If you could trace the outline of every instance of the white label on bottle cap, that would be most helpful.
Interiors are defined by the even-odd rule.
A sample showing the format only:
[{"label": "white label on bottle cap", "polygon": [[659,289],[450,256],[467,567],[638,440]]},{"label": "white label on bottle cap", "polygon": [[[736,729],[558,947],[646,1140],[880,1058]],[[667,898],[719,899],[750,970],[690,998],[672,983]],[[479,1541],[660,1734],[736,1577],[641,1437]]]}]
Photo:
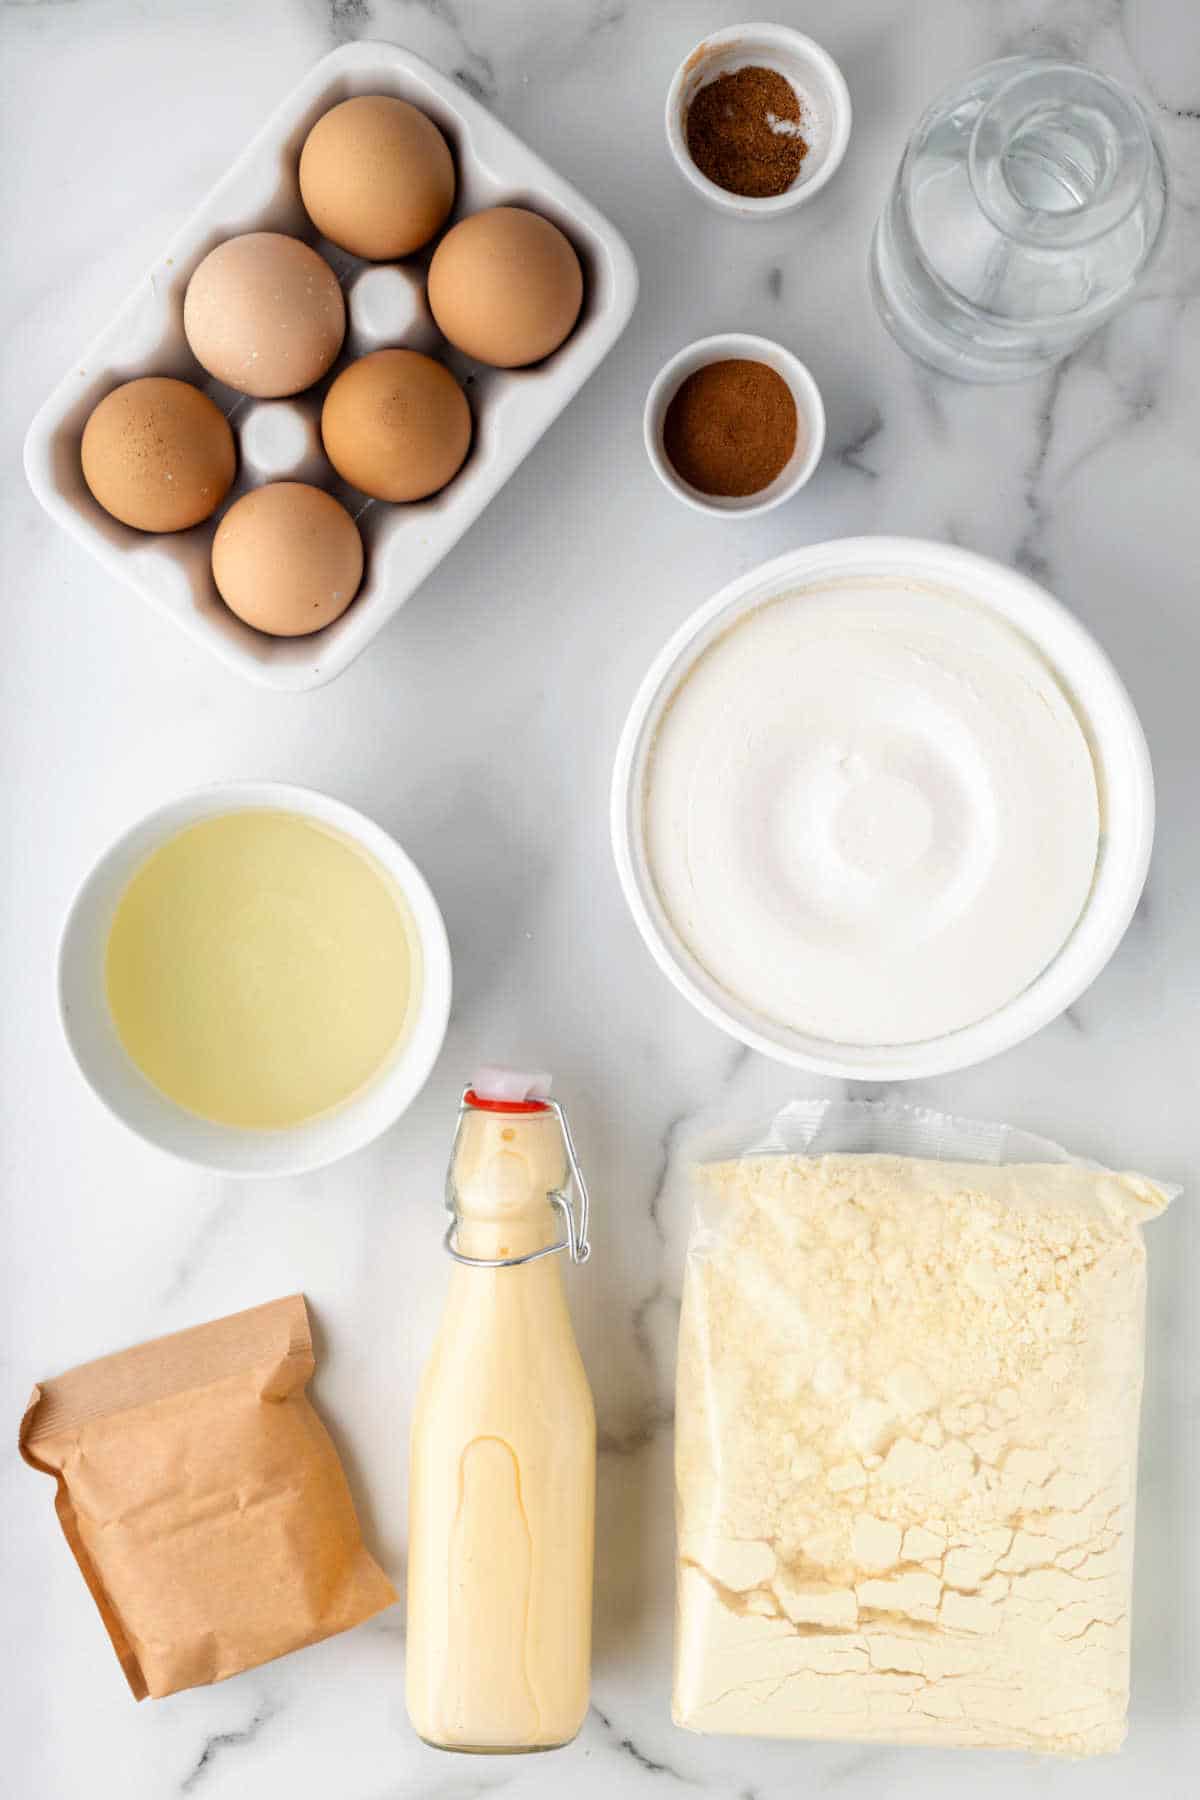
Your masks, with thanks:
[{"label": "white label on bottle cap", "polygon": [[552,1085],[552,1076],[548,1073],[530,1073],[497,1066],[484,1066],[478,1070],[472,1083],[473,1092],[481,1099],[508,1103],[541,1102],[548,1099]]}]

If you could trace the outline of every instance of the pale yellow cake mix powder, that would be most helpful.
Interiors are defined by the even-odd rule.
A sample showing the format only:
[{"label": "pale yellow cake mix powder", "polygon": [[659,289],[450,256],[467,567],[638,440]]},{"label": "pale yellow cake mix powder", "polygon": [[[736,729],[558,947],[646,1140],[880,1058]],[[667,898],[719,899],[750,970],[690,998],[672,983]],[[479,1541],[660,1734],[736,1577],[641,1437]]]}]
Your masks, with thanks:
[{"label": "pale yellow cake mix powder", "polygon": [[676,1723],[704,1732],[1019,1748],[1078,1755],[1116,1750],[1124,1736],[1129,1682],[1131,1570],[1146,1281],[1141,1224],[1167,1203],[1152,1182],[1065,1163],[992,1166],[876,1155],[770,1156],[714,1164],[697,1172],[707,1195],[687,1263],[679,1348],[676,1458],[679,1571],[674,1702]]}]

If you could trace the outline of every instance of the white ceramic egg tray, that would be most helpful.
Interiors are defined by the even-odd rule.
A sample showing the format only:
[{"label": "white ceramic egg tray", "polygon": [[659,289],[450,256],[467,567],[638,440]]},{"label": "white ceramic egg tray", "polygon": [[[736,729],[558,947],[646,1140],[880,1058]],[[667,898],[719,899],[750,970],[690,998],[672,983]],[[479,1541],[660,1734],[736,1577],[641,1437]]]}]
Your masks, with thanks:
[{"label": "white ceramic egg tray", "polygon": [[[268,688],[299,691],[325,684],[347,667],[456,543],[612,347],[632,314],[637,292],[636,265],[624,240],[601,214],[467,93],[420,58],[393,45],[363,42],[344,46],[320,61],[282,104],[179,233],[108,327],[39,410],[25,441],[25,468],[33,490],[49,514],[149,602],[245,677]],[[457,479],[429,500],[397,506],[371,501],[339,481],[321,455],[318,421],[324,389],[348,359],[389,344],[436,351],[439,343],[423,299],[426,255],[395,265],[366,265],[319,236],[303,209],[296,176],[300,149],[314,122],[339,101],[363,93],[396,94],[428,113],[448,138],[459,170],[454,219],[496,204],[527,205],[556,223],[572,241],[585,271],[585,302],[575,331],[560,349],[533,369],[506,371],[479,366],[445,346],[438,352],[465,385],[476,422],[472,449]],[[146,374],[179,376],[205,388],[229,416],[239,443],[239,476],[227,503],[266,480],[303,479],[327,487],[348,505],[363,533],[368,562],[363,587],[343,618],[309,638],[273,639],[252,630],[226,609],[211,579],[210,548],[216,520],[177,535],[149,536],[121,525],[97,506],[82,478],[79,450],[85,420],[104,394],[123,381]],[[324,383],[291,401],[254,402],[206,376],[187,346],[182,323],[184,291],[196,264],[224,238],[254,229],[291,233],[313,244],[333,266],[347,293],[348,327],[345,351]]]}]

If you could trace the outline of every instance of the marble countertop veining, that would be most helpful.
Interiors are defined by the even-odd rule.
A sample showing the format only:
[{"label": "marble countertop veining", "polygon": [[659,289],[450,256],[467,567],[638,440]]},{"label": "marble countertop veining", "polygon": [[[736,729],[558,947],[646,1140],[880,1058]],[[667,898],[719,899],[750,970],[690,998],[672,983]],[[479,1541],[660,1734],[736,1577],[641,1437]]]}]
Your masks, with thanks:
[{"label": "marble countertop veining", "polygon": [[[480,1058],[527,1060],[554,1068],[595,1187],[595,1258],[571,1283],[601,1426],[594,1704],[578,1744],[554,1758],[470,1760],[438,1756],[415,1740],[404,1717],[402,1612],[220,1686],[135,1707],[55,1522],[50,1487],[8,1455],[0,1466],[5,1608],[0,1663],[4,1790],[23,1800],[236,1800],[576,1794],[786,1800],[797,1793],[900,1797],[1055,1795],[1055,1800],[1192,1793],[1200,1742],[1198,1078],[1200,1074],[1200,599],[1200,11],[1187,0],[841,0],[766,9],[820,37],[845,68],[856,125],[845,167],[809,210],[750,227],[706,211],[669,163],[660,114],[671,70],[704,31],[755,11],[706,0],[170,0],[36,0],[0,9],[5,633],[0,734],[3,865],[3,1399],[12,1432],[33,1379],[112,1349],[302,1287],[318,1321],[319,1402],[344,1453],[371,1546],[399,1580],[404,1566],[406,1430],[416,1371],[441,1304],[440,1188],[458,1088]],[[1191,1190],[1153,1230],[1130,1740],[1117,1761],[1053,1766],[997,1756],[695,1738],[669,1717],[672,1571],[671,1393],[689,1145],[714,1120],[760,1114],[794,1093],[840,1092],[741,1050],[697,1017],[654,970],[623,907],[607,846],[607,781],[619,726],[642,670],[670,630],[723,581],[796,543],[877,530],[949,538],[1029,569],[1074,608],[1115,658],[1146,723],[1159,781],[1159,836],[1146,899],[1114,963],[1071,1013],[1027,1045],[977,1069],[908,1087],[911,1099],[1013,1120],[1099,1158],[1183,1182]],[[354,36],[402,42],[450,72],[613,217],[639,257],[643,299],[619,348],[460,545],[357,664],[334,685],[302,697],[252,691],[149,611],[43,517],[20,476],[20,440],[38,403],[280,97],[319,55]],[[394,831],[426,872],[445,909],[456,956],[456,1013],[436,1076],[400,1127],[346,1164],[305,1179],[249,1187],[173,1166],[120,1130],[82,1087],[54,1020],[52,965],[62,913],[85,867],[125,823],[176,791],[217,778],[254,775],[303,781],[347,798]],[[960,388],[910,366],[875,322],[864,279],[868,236],[909,127],[943,83],[999,52],[1060,48],[1134,83],[1152,107],[1171,165],[1175,207],[1166,246],[1134,307],[1053,376],[1013,389]],[[664,494],[641,452],[641,398],[662,360],[691,337],[734,326],[778,336],[809,361],[828,402],[829,452],[811,486],[786,508],[741,524],[698,518]]]}]

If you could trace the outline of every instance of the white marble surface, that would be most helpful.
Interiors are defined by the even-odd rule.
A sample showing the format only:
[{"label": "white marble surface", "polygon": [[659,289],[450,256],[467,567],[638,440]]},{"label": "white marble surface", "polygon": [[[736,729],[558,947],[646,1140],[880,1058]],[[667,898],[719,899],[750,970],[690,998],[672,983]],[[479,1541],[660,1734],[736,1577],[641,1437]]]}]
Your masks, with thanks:
[{"label": "white marble surface", "polygon": [[[1160,834],[1146,900],[1120,954],[1070,1017],[994,1063],[910,1090],[918,1100],[1018,1121],[1095,1156],[1200,1187],[1200,832],[1197,828],[1200,514],[1200,14],[1190,0],[861,0],[774,9],[823,39],[845,67],[857,116],[847,164],[817,203],[779,225],[746,227],[706,211],[668,162],[660,109],[674,63],[705,30],[740,16],[729,4],[608,0],[49,1],[3,8],[4,657],[0,658],[3,864],[3,1399],[12,1434],[32,1379],[117,1347],[302,1287],[320,1323],[319,1401],[346,1453],[370,1542],[398,1580],[404,1564],[406,1430],[416,1368],[440,1306],[440,1183],[457,1089],[479,1057],[531,1058],[554,1067],[594,1180],[596,1257],[572,1286],[602,1426],[594,1709],[576,1746],[552,1759],[472,1761],[440,1757],[414,1740],[402,1707],[402,1613],[221,1686],[135,1707],[54,1521],[51,1487],[8,1455],[2,1467],[4,1790],[23,1800],[416,1796],[697,1793],[771,1800],[813,1791],[865,1796],[1193,1793],[1200,1666],[1197,1573],[1197,1191],[1154,1227],[1131,1737],[1115,1763],[1053,1767],[997,1757],[697,1739],[671,1726],[671,1368],[685,1208],[679,1169],[700,1126],[823,1088],[745,1052],[702,1023],[654,970],[622,906],[607,846],[606,787],[617,731],[641,671],[668,631],[723,580],[794,543],[877,529],[947,537],[1032,569],[1081,614],[1116,658],[1146,722],[1160,785]],[[357,34],[403,42],[457,75],[615,219],[641,261],[643,300],[619,349],[457,550],[348,675],[308,697],[254,692],[158,620],[41,517],[20,476],[19,445],[34,407],[279,97],[326,48]],[[457,959],[458,1001],[443,1061],[413,1113],[377,1146],[325,1175],[249,1188],[177,1169],[123,1133],[82,1087],[54,1020],[51,968],[62,911],[90,860],[134,816],[190,784],[251,774],[307,782],[349,799],[393,829],[426,871],[445,908]],[[910,123],[943,82],[996,53],[1028,46],[1066,48],[1135,83],[1154,105],[1177,187],[1171,239],[1135,309],[1051,379],[1009,390],[958,389],[910,367],[873,320],[863,275],[869,231]],[[661,360],[690,338],[728,326],[777,334],[809,361],[828,399],[830,452],[810,488],[787,508],[743,524],[700,519],[664,494],[641,453],[640,401]]]}]

